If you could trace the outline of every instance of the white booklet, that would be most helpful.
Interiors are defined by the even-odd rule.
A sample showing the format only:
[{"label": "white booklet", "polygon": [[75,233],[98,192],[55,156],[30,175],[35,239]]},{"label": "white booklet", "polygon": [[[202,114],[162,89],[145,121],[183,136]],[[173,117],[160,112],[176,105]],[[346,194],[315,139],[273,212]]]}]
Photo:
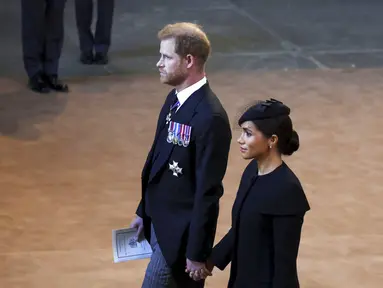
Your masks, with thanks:
[{"label": "white booklet", "polygon": [[124,262],[127,261],[139,259],[150,258],[152,254],[152,250],[150,245],[146,239],[144,238],[137,241],[136,235],[137,229],[133,228],[123,228],[123,229],[112,230],[112,243],[114,259],[114,263]]}]

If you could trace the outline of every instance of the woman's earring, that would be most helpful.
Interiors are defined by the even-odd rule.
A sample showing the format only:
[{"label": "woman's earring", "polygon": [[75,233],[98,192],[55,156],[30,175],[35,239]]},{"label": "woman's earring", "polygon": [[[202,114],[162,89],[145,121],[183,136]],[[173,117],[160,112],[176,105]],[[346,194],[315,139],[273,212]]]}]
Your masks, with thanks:
[{"label": "woman's earring", "polygon": [[270,150],[272,147],[272,145],[269,145]]}]

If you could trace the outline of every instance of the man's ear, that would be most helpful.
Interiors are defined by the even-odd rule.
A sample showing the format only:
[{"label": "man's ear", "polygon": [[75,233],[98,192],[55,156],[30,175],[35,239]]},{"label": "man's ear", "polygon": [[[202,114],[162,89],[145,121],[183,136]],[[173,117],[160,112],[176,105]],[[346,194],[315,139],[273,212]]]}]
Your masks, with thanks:
[{"label": "man's ear", "polygon": [[184,58],[186,58],[187,66],[187,68],[191,68],[192,66],[196,65],[196,59],[193,55],[189,54]]}]

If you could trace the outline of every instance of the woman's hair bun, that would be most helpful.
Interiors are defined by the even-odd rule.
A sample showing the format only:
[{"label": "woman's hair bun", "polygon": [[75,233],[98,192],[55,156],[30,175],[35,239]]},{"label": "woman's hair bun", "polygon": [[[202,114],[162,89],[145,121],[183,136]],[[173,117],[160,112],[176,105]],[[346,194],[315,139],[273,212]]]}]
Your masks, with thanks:
[{"label": "woman's hair bun", "polygon": [[285,150],[280,152],[284,155],[291,155],[298,150],[300,145],[299,141],[299,137],[298,133],[294,130],[293,131],[285,146],[283,150]]}]

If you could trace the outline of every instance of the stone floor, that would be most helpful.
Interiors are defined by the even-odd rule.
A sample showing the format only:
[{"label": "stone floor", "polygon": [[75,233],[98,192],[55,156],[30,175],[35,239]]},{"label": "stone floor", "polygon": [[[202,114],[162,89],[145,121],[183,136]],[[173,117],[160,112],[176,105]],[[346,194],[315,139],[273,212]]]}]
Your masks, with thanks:
[{"label": "stone floor", "polygon": [[[287,0],[194,0],[130,1],[116,0],[110,64],[104,67],[84,67],[78,63],[79,52],[77,31],[74,16],[74,0],[67,0],[65,15],[65,40],[60,70],[63,77],[68,78],[83,76],[94,76],[123,74],[152,73],[157,71],[153,64],[157,61],[158,49],[156,34],[159,28],[168,23],[176,21],[191,21],[202,25],[209,34],[214,50],[209,67],[210,72],[231,69],[242,71],[255,71],[339,68],[343,69],[356,68],[374,68],[381,67],[383,63],[383,30],[378,28],[383,26],[383,18],[381,14],[383,2],[378,0]],[[21,59],[20,10],[20,1],[0,0],[0,33],[1,37],[0,54],[0,75],[17,78],[24,77]]]},{"label": "stone floor", "polygon": [[[242,106],[255,99],[274,98],[282,100],[292,108],[292,118],[301,140],[301,150],[285,160],[300,177],[312,207],[305,220],[299,259],[301,288],[379,288],[383,282],[383,211],[380,204],[383,199],[383,162],[382,133],[383,117],[379,116],[383,108],[383,76],[381,52],[383,45],[380,13],[383,3],[370,0],[360,4],[356,1],[313,1],[240,0],[236,1],[163,1],[159,4],[148,4],[143,1],[117,1],[114,38],[110,64],[104,67],[83,67],[77,63],[78,52],[72,1],[67,2],[66,37],[61,70],[72,90],[68,95],[56,94],[38,95],[26,90],[19,48],[19,1],[0,0],[0,123],[0,192],[0,287],[25,288],[140,287],[148,260],[114,264],[111,246],[111,230],[129,225],[139,199],[141,169],[153,136],[157,115],[169,88],[160,84],[154,68],[158,46],[154,34],[164,23],[182,20],[198,21],[204,25],[212,40],[214,52],[209,64],[208,78],[233,122]],[[233,124],[234,134],[216,240],[221,238],[230,226],[230,213],[241,173],[247,162],[241,159],[235,140],[238,134]],[[216,270],[206,287],[226,288],[229,267],[223,272]]]},{"label": "stone floor", "polygon": [[[1,96],[0,101],[12,102],[12,113],[2,115],[3,135],[0,139],[2,155],[0,165],[1,180],[0,223],[0,279],[1,287],[116,287],[140,287],[147,260],[118,264],[112,264],[111,230],[128,226],[133,215],[140,196],[140,172],[151,141],[158,112],[168,88],[160,85],[156,76],[110,76],[70,82],[73,91],[68,96],[56,95],[43,96],[28,95],[28,101],[17,96],[25,89],[16,82],[2,80],[1,87],[8,87],[8,93]],[[383,88],[383,72],[379,70],[362,70],[354,72],[320,71],[229,73],[216,73],[209,75],[210,82],[228,111],[230,118],[234,120],[240,107],[254,99],[273,97],[286,102],[292,107],[292,117],[302,143],[301,150],[286,160],[300,177],[312,206],[305,223],[299,259],[299,269],[302,286],[311,288],[348,287],[378,288],[383,280],[383,232],[382,187],[383,151],[381,130],[383,119],[379,114],[383,108],[383,101],[380,95]],[[240,157],[235,139],[239,134],[235,130],[228,170],[225,180],[226,191],[223,198],[217,240],[221,238],[230,225],[230,214],[240,175],[246,163]],[[225,287],[229,271],[217,271],[206,287]]]}]

